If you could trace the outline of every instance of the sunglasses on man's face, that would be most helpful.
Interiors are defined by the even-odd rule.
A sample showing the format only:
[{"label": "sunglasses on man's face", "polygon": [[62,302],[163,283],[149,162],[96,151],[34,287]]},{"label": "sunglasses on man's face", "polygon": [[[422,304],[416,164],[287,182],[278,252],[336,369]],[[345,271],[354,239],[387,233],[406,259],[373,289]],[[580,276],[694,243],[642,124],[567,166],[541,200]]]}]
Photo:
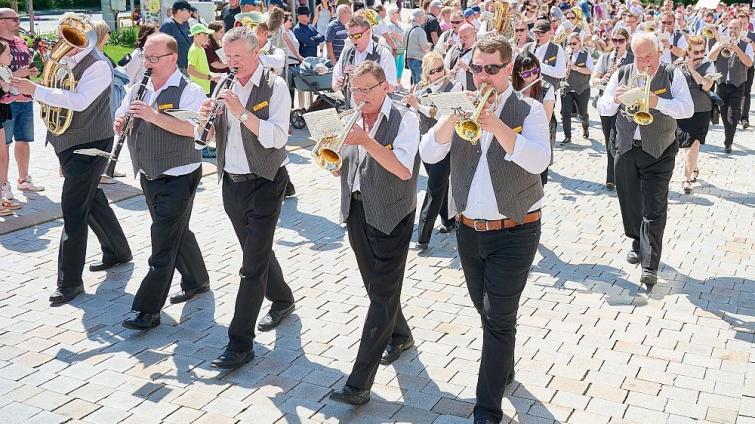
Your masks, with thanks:
[{"label": "sunglasses on man's face", "polygon": [[529,70],[519,72],[519,75],[523,78],[529,78],[533,76],[538,76],[540,73],[540,69],[539,67],[535,67]]},{"label": "sunglasses on man's face", "polygon": [[364,34],[367,30],[364,30],[364,31],[352,34],[349,34],[348,37],[354,40],[358,40],[361,39]]},{"label": "sunglasses on man's face", "polygon": [[623,38],[614,38],[613,37],[612,42],[616,44],[621,44],[625,43],[626,40]]},{"label": "sunglasses on man's face", "polygon": [[568,45],[574,47],[574,46],[578,46],[578,43],[576,42],[572,42],[568,43]]},{"label": "sunglasses on man's face", "polygon": [[428,73],[429,75],[433,75],[437,73],[443,72],[444,70],[444,66],[440,66],[440,67],[433,69],[429,70]]},{"label": "sunglasses on man's face", "polygon": [[464,22],[462,21],[451,21],[451,24],[456,25],[460,25]]},{"label": "sunglasses on man's face", "polygon": [[662,24],[667,25],[673,25],[674,22],[672,21],[662,21]]},{"label": "sunglasses on man's face", "polygon": [[484,65],[474,64],[470,63],[469,66],[474,74],[479,74],[483,72],[483,69],[486,74],[491,75],[495,75],[499,73],[501,69],[505,68],[508,64],[492,64]]},{"label": "sunglasses on man's face", "polygon": [[524,32],[527,30],[524,28],[517,28],[516,27],[515,32]]},{"label": "sunglasses on man's face", "polygon": [[702,50],[691,50],[690,53],[696,55],[703,55],[705,54],[705,50],[704,49]]}]

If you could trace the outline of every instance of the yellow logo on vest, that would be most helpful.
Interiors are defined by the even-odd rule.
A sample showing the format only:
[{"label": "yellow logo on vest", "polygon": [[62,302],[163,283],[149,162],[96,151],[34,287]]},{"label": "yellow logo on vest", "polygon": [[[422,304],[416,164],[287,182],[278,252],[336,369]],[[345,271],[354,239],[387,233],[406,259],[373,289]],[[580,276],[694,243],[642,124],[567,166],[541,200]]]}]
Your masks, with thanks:
[{"label": "yellow logo on vest", "polygon": [[168,103],[166,104],[162,104],[158,105],[158,111],[165,111],[165,110],[174,108],[174,106],[172,103]]},{"label": "yellow logo on vest", "polygon": [[557,56],[553,56],[549,58],[545,61],[549,62],[553,62],[557,60]]},{"label": "yellow logo on vest", "polygon": [[520,134],[521,133],[523,128],[521,127],[523,126],[518,126],[514,128],[512,128],[512,131],[518,134]]},{"label": "yellow logo on vest", "polygon": [[659,95],[667,92],[667,90],[666,88],[663,88],[656,90],[653,92],[655,95]]},{"label": "yellow logo on vest", "polygon": [[252,107],[254,112],[258,111],[263,108],[267,107],[270,104],[266,100]]},{"label": "yellow logo on vest", "polygon": [[384,146],[386,149],[392,151],[393,149],[393,148],[392,144],[388,144]]}]

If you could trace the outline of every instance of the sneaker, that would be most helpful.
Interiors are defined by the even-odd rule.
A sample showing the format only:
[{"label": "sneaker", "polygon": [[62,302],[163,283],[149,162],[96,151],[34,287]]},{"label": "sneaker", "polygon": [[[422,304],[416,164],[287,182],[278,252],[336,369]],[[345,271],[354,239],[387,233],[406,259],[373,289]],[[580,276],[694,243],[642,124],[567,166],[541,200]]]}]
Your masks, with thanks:
[{"label": "sneaker", "polygon": [[11,189],[11,186],[7,181],[2,183],[1,196],[2,199],[9,200],[13,200],[14,196]]},{"label": "sneaker", "polygon": [[45,190],[45,186],[38,186],[34,185],[33,181],[31,176],[27,176],[25,179],[18,181],[17,188],[21,191],[39,192]]}]

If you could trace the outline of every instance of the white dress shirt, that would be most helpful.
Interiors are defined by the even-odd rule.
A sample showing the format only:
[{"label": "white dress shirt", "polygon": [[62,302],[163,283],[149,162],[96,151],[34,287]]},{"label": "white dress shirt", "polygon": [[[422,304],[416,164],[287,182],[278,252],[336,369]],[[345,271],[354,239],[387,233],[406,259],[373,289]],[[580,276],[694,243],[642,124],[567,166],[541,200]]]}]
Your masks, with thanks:
[{"label": "white dress shirt", "polygon": [[259,57],[259,61],[265,69],[273,70],[276,74],[281,75],[283,74],[286,62],[286,55],[285,51],[279,48],[274,48],[271,44],[269,40],[263,49],[266,53],[260,52]]},{"label": "white dress shirt", "polygon": [[[175,105],[171,108],[186,109],[198,112],[203,102],[206,98],[204,90],[195,83],[187,80],[188,83],[181,95],[179,105]],[[147,84],[143,102],[151,106],[153,109],[158,110],[157,99],[160,93],[169,87],[178,87],[183,74],[176,69],[166,82],[159,90],[155,91],[151,78]],[[138,90],[139,83],[130,86],[128,91],[121,104],[115,114],[116,118],[126,114],[134,96]],[[164,175],[177,176],[188,174],[194,171],[201,166],[201,161],[194,163],[175,167],[163,172]],[[198,149],[203,147],[194,142],[194,147]],[[187,120],[187,122],[193,123],[193,121]],[[138,172],[144,173],[142,169]]]},{"label": "white dress shirt", "polygon": [[[378,47],[373,40],[370,40],[365,50],[362,52],[355,48],[353,64],[356,66],[367,59],[367,55],[377,48],[377,51],[380,55],[379,65],[384,71],[388,83],[394,87],[398,86],[396,66],[395,60],[391,52],[387,47],[383,46]],[[346,52],[346,48],[344,48],[341,53],[338,60],[334,66],[332,76],[332,81],[335,82],[339,77],[343,75],[342,62],[342,57]]]},{"label": "white dress shirt", "polygon": [[[288,138],[289,119],[291,104],[287,85],[283,79],[276,76],[274,82],[272,96],[268,101],[269,115],[268,120],[260,120],[258,140],[263,147],[280,149],[286,145]],[[247,159],[246,152],[244,148],[241,129],[241,120],[226,111],[228,127],[224,170],[233,174],[247,174],[251,172]],[[259,87],[264,67],[258,66],[246,85],[242,85],[237,79],[233,86],[233,92],[237,94],[242,105],[246,105],[253,87]]]},{"label": "white dress shirt", "polygon": [[[674,119],[685,119],[691,117],[694,112],[694,108],[686,78],[680,69],[675,69],[671,89],[671,99],[659,98],[655,109],[662,113]],[[619,72],[615,72],[611,77],[603,94],[598,101],[597,107],[601,116],[614,116],[618,111],[620,105],[614,101],[615,94],[619,84],[618,83]],[[640,128],[639,124],[635,131],[633,138],[641,141]],[[635,72],[634,66],[630,66],[630,72]],[[651,82],[656,74],[650,76]]]},{"label": "white dress shirt", "polygon": [[[523,122],[521,134],[517,134],[513,154],[506,154],[505,160],[513,162],[528,172],[534,174],[539,174],[547,168],[550,162],[551,152],[548,123],[543,106],[538,102],[532,101],[530,112]],[[460,212],[470,219],[496,220],[507,218],[499,212],[489,168],[487,153],[493,140],[493,134],[484,130],[479,142],[482,153],[474,175],[468,196],[466,209]],[[436,143],[435,128],[431,128],[422,138],[419,149],[422,160],[428,163],[436,163],[444,159],[450,153],[452,142],[442,144]],[[513,91],[510,85],[499,97],[499,103],[495,113],[499,116],[506,102]],[[529,210],[533,211],[541,208],[541,202],[539,199]]]},{"label": "white dress shirt", "polygon": [[547,76],[558,79],[564,79],[566,72],[566,61],[563,49],[557,45],[557,56],[555,65],[549,65],[544,62],[546,51],[551,43],[549,42],[536,47],[534,53],[540,62],[541,73]]},{"label": "white dress shirt", "polygon": [[[461,84],[462,90],[467,90],[472,91],[471,88],[466,87],[467,81],[466,73],[469,72],[459,68],[455,75],[455,81],[460,84]],[[464,49],[462,46],[462,51],[463,55],[459,56],[456,63],[462,62],[468,65],[472,62],[473,49]],[[444,61],[444,66],[452,73],[451,60],[451,54],[446,54]],[[466,52],[463,50],[467,50]]]},{"label": "white dress shirt", "polygon": [[[50,88],[39,85],[37,85],[34,95],[35,100],[48,105],[60,107],[78,112],[85,111],[92,103],[106,88],[110,87],[113,77],[113,72],[108,63],[102,60],[97,60],[83,72],[75,89],[73,90],[66,90],[55,88]],[[82,51],[72,56],[62,57],[61,62],[72,69],[86,57],[93,50],[90,48]]]},{"label": "white dress shirt", "polygon": [[[671,48],[667,49],[663,48],[663,43],[658,42],[659,46],[662,50],[660,59],[660,63],[668,64],[672,63]],[[677,47],[681,49],[686,51],[688,45],[686,41],[686,37],[682,35],[679,39],[675,46],[673,42],[674,34],[670,34],[670,38],[669,42],[671,47]]]},{"label": "white dress shirt", "polygon": [[[401,164],[408,169],[410,173],[413,173],[414,161],[417,154],[420,137],[418,118],[414,112],[408,110],[401,116],[401,121],[397,135],[395,139],[392,143],[392,151]],[[389,119],[391,108],[393,104],[390,98],[386,95],[377,119],[368,134],[374,138],[377,130],[383,120]],[[365,148],[361,146],[357,146],[358,150],[358,164],[354,165],[358,167],[368,154]],[[355,180],[352,186],[352,192],[360,191],[360,177],[357,171]],[[360,116],[356,122],[365,129],[364,117]]]},{"label": "white dress shirt", "polygon": [[[587,51],[586,60],[583,67],[585,67],[592,72],[594,65],[593,59],[591,54]],[[581,52],[585,51],[586,50],[581,50],[572,54],[570,60],[572,65],[576,65],[576,62]],[[575,70],[573,66],[572,71]]]}]

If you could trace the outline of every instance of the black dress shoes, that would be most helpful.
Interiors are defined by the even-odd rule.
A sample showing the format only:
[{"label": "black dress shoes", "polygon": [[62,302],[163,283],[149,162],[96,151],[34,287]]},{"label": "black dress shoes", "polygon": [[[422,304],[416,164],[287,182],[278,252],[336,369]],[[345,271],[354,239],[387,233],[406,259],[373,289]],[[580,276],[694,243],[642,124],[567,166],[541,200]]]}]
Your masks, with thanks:
[{"label": "black dress shoes", "polygon": [[49,298],[50,304],[60,304],[65,303],[76,298],[80,294],[84,292],[84,288],[83,285],[72,287],[58,287]]},{"label": "black dress shoes", "polygon": [[724,147],[724,151],[726,154],[730,154],[732,151],[732,147],[730,146],[726,146]]},{"label": "black dress shoes", "polygon": [[429,247],[429,243],[427,242],[417,242],[415,246],[417,250],[422,251],[424,251],[428,249]]},{"label": "black dress shoes", "polygon": [[295,187],[291,181],[289,180],[287,183],[284,195],[285,198],[291,197],[295,195],[296,193]]},{"label": "black dress shoes", "polygon": [[285,309],[277,311],[272,310],[268,312],[258,324],[257,329],[262,332],[270,331],[276,327],[281,323],[283,319],[292,313],[295,308],[295,304],[291,304],[290,306]]},{"label": "black dress shoes", "polygon": [[332,391],[329,396],[330,399],[339,402],[357,406],[363,405],[370,401],[370,390],[360,390],[347,385],[346,385],[341,389],[337,389]]},{"label": "black dress shoes", "polygon": [[482,417],[478,418],[475,418],[474,423],[475,424],[498,424],[496,421],[491,418],[487,417]]},{"label": "black dress shoes", "polygon": [[640,253],[634,250],[630,250],[627,254],[627,255],[626,259],[629,264],[636,264],[640,263],[641,259],[639,254]]},{"label": "black dress shoes", "polygon": [[649,293],[653,288],[657,282],[657,270],[647,268],[643,268],[642,274],[640,279],[640,283],[646,286]]},{"label": "black dress shoes", "polygon": [[447,226],[441,225],[438,232],[444,234],[450,233],[450,232],[458,228],[458,223],[454,222]]},{"label": "black dress shoes", "polygon": [[401,344],[393,344],[389,343],[385,350],[384,356],[380,359],[380,364],[387,365],[392,363],[396,361],[401,355],[401,353],[405,351],[414,346],[414,342],[413,338],[409,338],[407,341]]},{"label": "black dress shoes", "polygon": [[237,352],[226,349],[223,354],[211,363],[211,366],[222,369],[236,369],[252,361],[255,356],[253,351]]},{"label": "black dress shoes", "polygon": [[565,137],[561,142],[562,145],[570,144],[572,141],[571,137]]},{"label": "black dress shoes", "polygon": [[170,296],[170,303],[175,304],[185,302],[191,299],[195,296],[199,294],[204,293],[210,290],[210,286],[209,283],[193,289],[183,290]]},{"label": "black dress shoes", "polygon": [[132,260],[132,256],[113,262],[106,262],[100,261],[90,264],[89,271],[94,272],[106,270],[114,266],[130,262]]},{"label": "black dress shoes", "polygon": [[123,327],[134,330],[147,330],[159,326],[160,322],[160,313],[145,313],[139,312],[135,318],[127,320],[122,323]]}]

